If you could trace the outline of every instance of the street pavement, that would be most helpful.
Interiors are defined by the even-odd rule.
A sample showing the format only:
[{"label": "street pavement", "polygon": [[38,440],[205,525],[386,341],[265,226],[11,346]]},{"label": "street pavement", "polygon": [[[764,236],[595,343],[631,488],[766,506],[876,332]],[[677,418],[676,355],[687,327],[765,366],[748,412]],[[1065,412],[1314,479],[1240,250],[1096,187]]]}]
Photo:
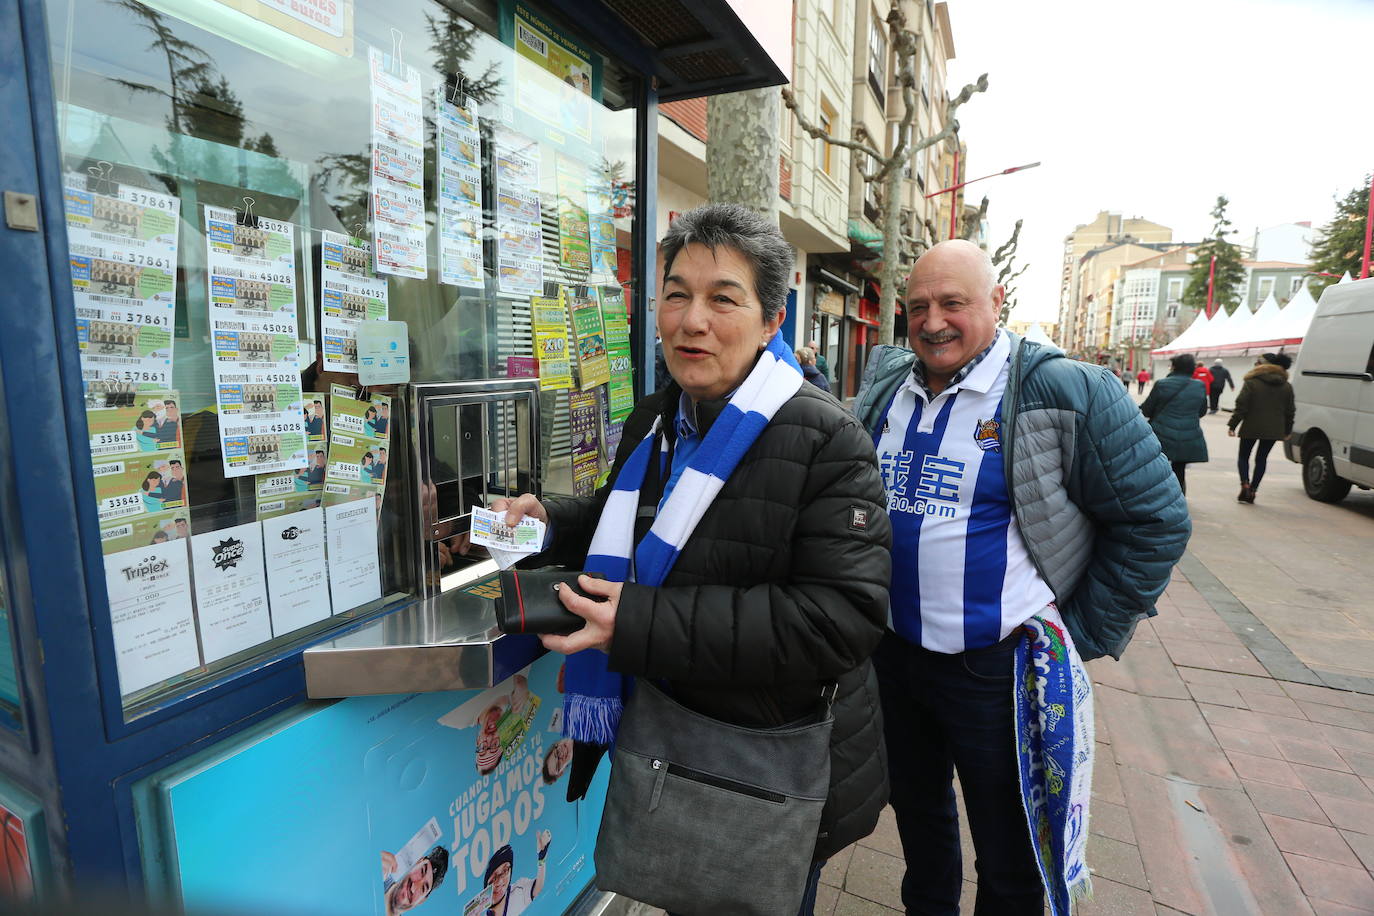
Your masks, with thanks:
[{"label": "street pavement", "polygon": [[[1187,470],[1194,537],[1152,619],[1141,624],[1122,661],[1096,660],[1088,665],[1095,684],[1097,750],[1088,857],[1095,895],[1076,911],[1083,916],[1358,916],[1374,916],[1374,598],[1374,493],[1356,490],[1340,505],[1323,505],[1305,497],[1299,468],[1275,449],[1255,505],[1237,503],[1236,439],[1227,438],[1224,413],[1202,420],[1213,460]],[[832,859],[823,873],[818,916],[883,916],[901,912],[900,883],[905,868],[890,808],[875,833]],[[974,855],[965,829],[963,914],[974,912]]]}]

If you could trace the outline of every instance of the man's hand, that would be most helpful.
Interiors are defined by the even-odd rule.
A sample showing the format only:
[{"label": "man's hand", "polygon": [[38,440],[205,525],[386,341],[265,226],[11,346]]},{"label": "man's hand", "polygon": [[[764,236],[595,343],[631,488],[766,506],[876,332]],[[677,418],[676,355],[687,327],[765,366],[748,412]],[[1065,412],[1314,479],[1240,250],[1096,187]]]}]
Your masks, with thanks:
[{"label": "man's hand", "polygon": [[[540,854],[547,850],[551,842],[551,831],[544,829],[539,832],[537,836],[537,849]],[[543,862],[542,855],[540,861]]]},{"label": "man's hand", "polygon": [[1228,429],[1228,436],[1233,437],[1237,437],[1237,431],[1233,426]]},{"label": "man's hand", "polygon": [[518,524],[524,517],[529,516],[547,524],[548,520],[547,512],[541,502],[531,494],[522,494],[513,500],[498,498],[492,501],[488,508],[495,512],[506,511],[505,525],[513,527]]},{"label": "man's hand", "polygon": [[559,599],[567,609],[585,620],[586,624],[579,630],[566,636],[544,634],[540,636],[542,644],[549,650],[568,655],[591,648],[607,652],[613,635],[619,598],[624,584],[583,575],[578,578],[578,587],[589,596],[603,597],[607,600],[599,601],[577,594],[571,589],[559,588]]}]

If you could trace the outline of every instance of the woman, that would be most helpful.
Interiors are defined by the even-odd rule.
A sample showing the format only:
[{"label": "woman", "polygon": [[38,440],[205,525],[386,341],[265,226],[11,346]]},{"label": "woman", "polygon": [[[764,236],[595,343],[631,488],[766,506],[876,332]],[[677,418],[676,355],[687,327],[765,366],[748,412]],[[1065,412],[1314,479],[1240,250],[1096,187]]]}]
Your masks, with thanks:
[{"label": "woman", "polygon": [[[538,561],[584,567],[602,559],[605,532],[634,525],[635,511],[662,514],[646,537],[641,525],[634,538],[635,582],[581,577],[578,586],[600,602],[560,590],[562,603],[587,621],[583,629],[567,637],[542,636],[549,649],[567,654],[600,648],[611,671],[664,683],[678,703],[718,720],[755,728],[790,724],[814,715],[820,689],[838,680],[831,745],[831,787],[817,837],[797,837],[798,843],[814,843],[814,862],[800,912],[810,913],[823,860],[872,831],[887,795],[876,687],[868,659],[883,634],[887,611],[891,533],[872,441],[837,401],[804,382],[778,335],[793,257],[778,229],[743,207],[710,204],[676,218],[661,245],[665,268],[657,322],[672,382],[641,401],[627,420],[609,483],[593,497],[540,503],[529,495],[493,502],[512,526],[528,514],[550,523],[552,541]],[[701,488],[698,456],[710,456],[724,442],[739,459],[685,538],[658,584],[648,585],[661,522]],[[581,677],[574,654],[567,663],[569,736],[578,738]],[[760,429],[734,423],[745,406],[770,418]],[[637,499],[621,500],[627,486],[641,489]],[[771,407],[752,400],[761,391],[774,399]],[[571,783],[579,783],[579,757],[574,757]],[[595,532],[598,548],[587,555]]]},{"label": "woman", "polygon": [[1200,425],[1200,419],[1208,410],[1207,389],[1193,374],[1197,367],[1193,355],[1181,354],[1172,358],[1170,375],[1155,384],[1141,408],[1160,442],[1164,453],[1171,463],[1181,488],[1186,494],[1185,471],[1187,463],[1208,461],[1207,447]]},{"label": "woman", "polygon": [[136,441],[140,451],[157,451],[159,442],[157,416],[153,411],[145,408],[136,419],[135,424]]},{"label": "woman", "polygon": [[[1238,468],[1241,484],[1238,502],[1253,504],[1257,490],[1266,470],[1268,455],[1276,442],[1287,438],[1292,431],[1295,417],[1294,391],[1288,380],[1288,369],[1291,365],[1291,358],[1285,354],[1265,353],[1244,379],[1228,424],[1230,437],[1239,435]],[[1254,453],[1253,476],[1250,470],[1250,457],[1253,449]]]}]

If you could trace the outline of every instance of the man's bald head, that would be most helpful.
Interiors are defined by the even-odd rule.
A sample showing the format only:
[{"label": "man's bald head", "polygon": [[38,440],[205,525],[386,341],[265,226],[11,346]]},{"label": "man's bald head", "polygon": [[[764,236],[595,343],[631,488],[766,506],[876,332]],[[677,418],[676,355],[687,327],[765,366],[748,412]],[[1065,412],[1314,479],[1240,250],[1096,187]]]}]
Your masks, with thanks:
[{"label": "man's bald head", "polygon": [[916,262],[908,282],[905,299],[909,339],[932,391],[938,393],[953,375],[995,340],[1004,291],[996,282],[994,270],[987,253],[966,240],[949,240],[935,245]]},{"label": "man's bald head", "polygon": [[915,278],[922,265],[928,270],[938,267],[942,269],[969,270],[986,281],[984,290],[989,296],[996,285],[996,270],[988,253],[972,242],[962,239],[952,239],[940,242],[928,249],[916,262],[913,266],[911,278]]}]

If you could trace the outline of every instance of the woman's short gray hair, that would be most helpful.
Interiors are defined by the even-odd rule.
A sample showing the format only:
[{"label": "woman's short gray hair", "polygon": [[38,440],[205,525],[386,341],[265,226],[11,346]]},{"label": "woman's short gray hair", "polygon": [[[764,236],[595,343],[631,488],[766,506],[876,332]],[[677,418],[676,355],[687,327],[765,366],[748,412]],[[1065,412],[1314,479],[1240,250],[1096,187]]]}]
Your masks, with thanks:
[{"label": "woman's short gray hair", "polygon": [[736,250],[750,265],[753,272],[755,292],[762,306],[764,323],[772,320],[785,305],[789,286],[788,279],[794,265],[794,254],[778,227],[753,210],[734,204],[707,204],[681,214],[671,224],[661,243],[664,266],[664,282],[670,274],[675,258],[689,244],[702,244],[714,252],[721,247]]}]

